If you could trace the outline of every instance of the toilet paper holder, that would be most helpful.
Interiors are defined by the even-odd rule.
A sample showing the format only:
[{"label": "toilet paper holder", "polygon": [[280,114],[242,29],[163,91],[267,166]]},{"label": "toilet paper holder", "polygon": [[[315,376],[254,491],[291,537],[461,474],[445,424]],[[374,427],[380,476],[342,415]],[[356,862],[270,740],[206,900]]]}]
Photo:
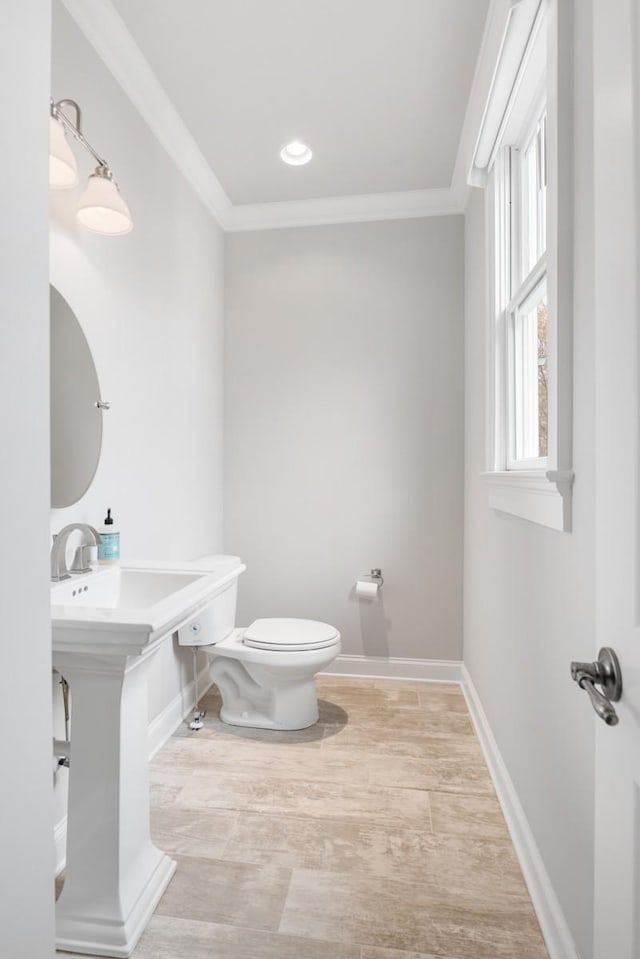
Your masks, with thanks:
[{"label": "toilet paper holder", "polygon": [[364,574],[363,579],[370,580],[376,583],[379,588],[383,586],[384,580],[382,574],[382,570],[379,568],[372,568],[368,574]]}]

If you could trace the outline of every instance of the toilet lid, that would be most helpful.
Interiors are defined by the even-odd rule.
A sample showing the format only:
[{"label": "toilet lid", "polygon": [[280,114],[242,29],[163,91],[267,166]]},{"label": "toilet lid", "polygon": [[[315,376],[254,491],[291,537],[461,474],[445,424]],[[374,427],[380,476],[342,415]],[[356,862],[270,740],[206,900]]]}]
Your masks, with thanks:
[{"label": "toilet lid", "polygon": [[318,649],[334,645],[340,638],[339,632],[331,625],[316,621],[288,618],[257,619],[245,631],[243,640],[245,645],[255,648],[283,651],[297,651]]}]

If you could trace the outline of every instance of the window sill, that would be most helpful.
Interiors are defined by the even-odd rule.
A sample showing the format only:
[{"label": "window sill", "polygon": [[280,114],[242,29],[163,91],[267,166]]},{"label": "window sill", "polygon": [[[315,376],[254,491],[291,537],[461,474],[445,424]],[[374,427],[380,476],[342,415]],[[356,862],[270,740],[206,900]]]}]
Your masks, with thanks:
[{"label": "window sill", "polygon": [[487,481],[489,488],[489,507],[558,531],[567,532],[571,530],[571,511],[572,489],[574,475],[573,470],[551,471],[538,470],[522,471],[494,471],[481,474]]}]

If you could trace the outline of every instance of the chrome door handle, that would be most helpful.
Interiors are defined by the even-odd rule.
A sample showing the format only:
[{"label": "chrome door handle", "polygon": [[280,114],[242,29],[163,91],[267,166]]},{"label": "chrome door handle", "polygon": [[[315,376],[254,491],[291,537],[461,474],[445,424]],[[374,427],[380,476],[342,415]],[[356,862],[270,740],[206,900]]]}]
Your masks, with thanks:
[{"label": "chrome door handle", "polygon": [[[608,725],[615,725],[620,721],[615,709],[611,704],[620,700],[622,693],[622,678],[619,662],[614,650],[608,647],[603,647],[599,652],[597,661],[591,663],[579,662],[571,662],[571,677],[577,682],[578,686],[586,691],[593,707],[598,716]],[[602,692],[596,689],[596,685],[601,686]]]},{"label": "chrome door handle", "polygon": [[590,698],[593,707],[598,716],[608,725],[613,726],[619,722],[619,718],[613,705],[596,689],[592,680],[583,675],[582,679],[577,680],[580,687],[585,690]]}]

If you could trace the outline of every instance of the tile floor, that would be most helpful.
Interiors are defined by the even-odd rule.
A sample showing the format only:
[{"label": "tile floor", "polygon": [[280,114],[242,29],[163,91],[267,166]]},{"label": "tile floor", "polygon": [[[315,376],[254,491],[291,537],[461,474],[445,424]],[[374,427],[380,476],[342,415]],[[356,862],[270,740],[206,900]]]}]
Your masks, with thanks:
[{"label": "tile floor", "polygon": [[368,680],[325,676],[318,679],[321,721],[309,730],[277,733],[223,726],[218,719],[219,699],[215,687],[205,696],[206,726],[196,734],[183,726],[151,762],[152,828],[157,845],[178,860],[178,868],[132,959],[547,959],[547,953],[460,689],[453,685]]}]

